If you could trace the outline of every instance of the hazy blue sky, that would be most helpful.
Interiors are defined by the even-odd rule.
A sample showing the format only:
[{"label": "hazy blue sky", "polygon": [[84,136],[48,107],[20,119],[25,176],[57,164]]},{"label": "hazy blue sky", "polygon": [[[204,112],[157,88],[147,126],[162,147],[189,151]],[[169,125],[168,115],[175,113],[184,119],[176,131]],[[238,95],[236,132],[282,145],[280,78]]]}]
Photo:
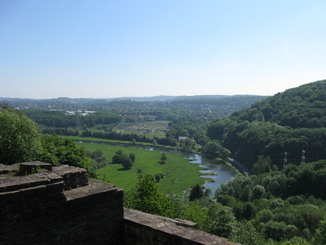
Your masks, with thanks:
[{"label": "hazy blue sky", "polygon": [[326,0],[195,0],[91,0],[0,0],[0,97],[47,98],[65,97],[78,98],[86,97],[101,98],[131,96],[146,96],[165,95],[248,94],[271,95],[307,83],[326,78]]}]

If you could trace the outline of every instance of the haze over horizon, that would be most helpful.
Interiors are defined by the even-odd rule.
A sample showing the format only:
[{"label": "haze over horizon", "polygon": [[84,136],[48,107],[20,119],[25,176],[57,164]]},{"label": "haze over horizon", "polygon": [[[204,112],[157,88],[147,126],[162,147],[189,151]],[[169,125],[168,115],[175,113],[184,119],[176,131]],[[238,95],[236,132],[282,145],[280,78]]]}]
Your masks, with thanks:
[{"label": "haze over horizon", "polygon": [[133,1],[129,0],[67,1],[62,0],[50,1],[33,0],[29,1],[0,1],[0,81],[2,85],[0,97],[5,97],[42,99],[63,97],[80,98],[150,97],[159,95],[178,96],[205,95],[272,95],[305,84],[326,78],[326,32],[326,1],[321,0],[303,1],[287,0],[263,1],[253,0],[235,1],[209,0],[205,1],[181,0]]}]

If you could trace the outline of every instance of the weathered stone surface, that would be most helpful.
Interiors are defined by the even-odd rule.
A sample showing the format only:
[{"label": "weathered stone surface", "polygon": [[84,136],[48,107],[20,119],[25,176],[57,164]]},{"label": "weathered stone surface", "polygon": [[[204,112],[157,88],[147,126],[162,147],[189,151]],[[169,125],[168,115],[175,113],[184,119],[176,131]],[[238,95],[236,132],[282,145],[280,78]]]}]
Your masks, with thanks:
[{"label": "weathered stone surface", "polygon": [[[63,178],[60,176],[54,173],[48,172],[44,172],[46,173],[41,173],[28,175],[18,176],[8,178],[0,179],[0,193],[2,193],[12,191],[17,191],[37,186],[44,185],[52,184],[58,182],[62,182]],[[63,190],[64,189],[60,190],[62,192]]]},{"label": "weathered stone surface", "polygon": [[89,196],[98,194],[103,193],[107,193],[108,196],[112,190],[114,190],[118,192],[121,192],[121,198],[123,193],[123,191],[115,186],[111,184],[96,180],[92,180],[90,184],[87,186],[82,187],[69,190],[65,191],[64,194],[69,202],[69,200],[70,200],[87,197]]},{"label": "weathered stone surface", "polygon": [[20,163],[20,168],[19,170],[21,174],[28,174],[37,173],[35,172],[40,170],[38,169],[45,169],[49,171],[52,171],[52,166],[51,164],[38,161],[34,161],[32,162],[24,162]]},{"label": "weathered stone surface", "polygon": [[124,233],[125,245],[141,245],[146,244],[165,245],[169,244],[170,245],[235,245],[226,239],[193,229],[180,226],[173,222],[169,219],[162,217],[145,213],[135,210],[125,209],[124,218]]},{"label": "weathered stone surface", "polygon": [[122,245],[123,233],[123,191],[110,184],[98,181],[92,181],[86,186],[70,190],[64,192],[67,175],[76,177],[75,173],[83,178],[84,171],[77,168],[65,168],[63,171],[41,173],[15,177],[0,179],[0,245],[5,244],[40,244],[38,245],[59,244],[95,244]]},{"label": "weathered stone surface", "polygon": [[67,190],[84,186],[88,185],[88,174],[86,169],[66,165],[62,165],[62,166],[53,167],[52,171],[57,174],[63,177],[65,184],[65,190]]},{"label": "weathered stone surface", "polygon": [[0,163],[0,180],[1,178],[5,178],[9,177],[6,175],[9,175],[13,173],[15,173],[19,171],[19,166],[20,164],[18,163],[10,165],[5,165]]}]

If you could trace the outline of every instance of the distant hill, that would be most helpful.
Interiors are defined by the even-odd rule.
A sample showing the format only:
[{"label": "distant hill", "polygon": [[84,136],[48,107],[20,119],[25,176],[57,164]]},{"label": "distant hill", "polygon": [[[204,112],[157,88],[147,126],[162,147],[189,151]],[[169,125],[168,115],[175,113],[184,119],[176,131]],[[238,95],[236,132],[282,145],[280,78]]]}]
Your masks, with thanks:
[{"label": "distant hill", "polygon": [[112,98],[108,98],[108,100],[117,101],[127,100],[134,101],[166,101],[171,100],[177,96],[173,96],[159,95],[161,96],[144,97],[124,97]]},{"label": "distant hill", "polygon": [[208,134],[211,138],[220,140],[226,148],[230,149],[236,158],[250,167],[260,159],[267,161],[271,160],[271,164],[275,164],[281,169],[284,164],[291,163],[300,164],[301,162],[314,161],[321,159],[326,159],[326,80],[322,80],[291,89],[260,101],[245,109],[235,112],[227,118],[222,119],[218,119],[209,126],[208,130]]},{"label": "distant hill", "polygon": [[241,120],[256,121],[263,121],[274,122],[282,126],[289,126],[292,128],[298,128],[303,127],[307,128],[322,127],[326,127],[326,80],[311,83],[292,89],[286,90],[285,92],[277,94],[254,104],[251,107],[235,113],[232,116],[240,118]]},{"label": "distant hill", "polygon": [[[237,95],[233,96],[221,95],[201,95],[197,96],[166,96],[122,98],[111,99],[69,98],[63,97],[55,99],[46,99],[42,100],[11,98],[0,98],[0,101],[4,102],[8,102],[10,106],[22,109],[37,109],[50,110],[73,111],[85,111],[89,110],[102,111],[109,111],[118,115],[122,113],[126,115],[147,115],[162,116],[162,114],[174,114],[183,113],[199,117],[207,117],[212,118],[231,114],[236,111],[247,107],[258,101],[259,101],[267,97],[266,96],[248,95]],[[171,120],[173,119],[164,115],[164,120]]]},{"label": "distant hill", "polygon": [[128,97],[106,98],[76,98],[62,97],[47,99],[36,99],[22,98],[0,97],[0,101],[5,101],[14,103],[16,102],[25,103],[36,102],[34,103],[45,102],[58,102],[77,103],[81,103],[101,101],[138,101],[162,101],[185,100],[198,100],[205,99],[203,100],[216,99],[224,98],[243,97],[259,97],[263,98],[267,96],[253,95],[204,95],[182,96],[178,96],[158,95],[160,96],[140,97]]}]

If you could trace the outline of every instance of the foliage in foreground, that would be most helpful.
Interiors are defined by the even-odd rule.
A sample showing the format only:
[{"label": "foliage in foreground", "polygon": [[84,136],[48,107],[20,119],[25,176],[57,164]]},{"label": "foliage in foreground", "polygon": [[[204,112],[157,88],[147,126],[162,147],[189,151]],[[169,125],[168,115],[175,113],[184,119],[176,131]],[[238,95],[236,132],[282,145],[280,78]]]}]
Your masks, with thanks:
[{"label": "foliage in foreground", "polygon": [[166,196],[163,192],[159,190],[158,186],[155,182],[153,176],[147,174],[140,178],[138,183],[135,189],[131,190],[130,192],[126,194],[124,205],[130,208],[136,209],[145,212],[158,215],[169,217],[173,216],[172,202],[169,197]]},{"label": "foliage in foreground", "polygon": [[196,223],[198,229],[222,236],[229,237],[235,230],[236,221],[231,209],[213,201],[213,200],[207,198],[199,199],[195,202],[188,201],[188,199],[183,196],[173,195],[167,195],[158,189],[158,185],[155,181],[153,176],[149,175],[144,175],[139,181],[135,188],[125,194],[124,206],[149,213],[174,218],[190,220]]},{"label": "foliage in foreground", "polygon": [[20,162],[36,160],[42,150],[41,143],[41,135],[38,129],[37,124],[32,121],[19,111],[9,107],[4,104],[0,106],[0,163],[9,164]]},{"label": "foliage in foreground", "polygon": [[87,158],[85,149],[81,147],[77,147],[75,143],[71,140],[67,139],[63,139],[56,135],[44,135],[41,141],[43,150],[41,155],[36,159],[38,160],[56,165],[69,165],[83,168],[87,169],[91,177],[95,177],[97,176],[94,169],[91,165],[89,159]]},{"label": "foliage in foreground", "polygon": [[37,124],[28,118],[20,111],[7,106],[6,104],[1,104],[0,109],[0,163],[10,164],[29,161],[41,161],[53,164],[54,165],[69,165],[86,168],[90,173],[91,176],[95,176],[95,173],[90,166],[84,148],[78,148],[72,140],[64,139],[60,138],[56,135],[47,135],[42,137],[39,131]]}]

